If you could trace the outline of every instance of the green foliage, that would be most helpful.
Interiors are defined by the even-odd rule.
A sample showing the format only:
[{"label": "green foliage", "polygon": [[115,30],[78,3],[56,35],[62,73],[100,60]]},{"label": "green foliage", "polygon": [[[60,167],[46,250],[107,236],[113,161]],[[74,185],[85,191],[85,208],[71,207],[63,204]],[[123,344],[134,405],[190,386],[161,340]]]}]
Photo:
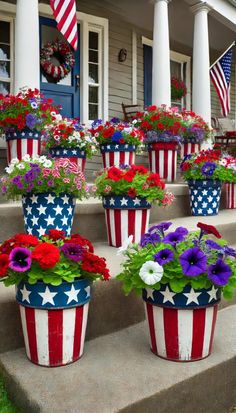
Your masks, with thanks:
[{"label": "green foliage", "polygon": [[23,411],[19,409],[10,401],[8,396],[6,390],[3,379],[2,379],[0,375],[0,413],[23,413]]}]

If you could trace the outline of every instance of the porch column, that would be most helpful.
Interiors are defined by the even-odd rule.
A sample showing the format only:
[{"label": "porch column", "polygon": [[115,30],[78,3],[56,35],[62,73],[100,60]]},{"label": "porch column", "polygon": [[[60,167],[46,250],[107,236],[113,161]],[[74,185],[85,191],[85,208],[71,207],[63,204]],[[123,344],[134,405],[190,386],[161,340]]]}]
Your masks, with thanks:
[{"label": "porch column", "polygon": [[21,87],[38,88],[39,90],[40,71],[39,50],[39,19],[38,0],[17,0],[16,11],[15,40],[15,93],[17,93]]},{"label": "porch column", "polygon": [[194,20],[194,30],[193,53],[193,75],[192,98],[192,110],[202,117],[207,123],[211,124],[211,104],[210,81],[209,66],[210,68],[209,53],[208,19],[208,14],[210,7],[203,3],[195,5],[191,8],[195,15]]},{"label": "porch column", "polygon": [[170,0],[154,0],[154,16],[153,39],[153,69],[152,78],[152,103],[158,106],[165,104],[169,107],[171,103],[170,82],[170,57],[169,34],[168,11],[168,4]]}]

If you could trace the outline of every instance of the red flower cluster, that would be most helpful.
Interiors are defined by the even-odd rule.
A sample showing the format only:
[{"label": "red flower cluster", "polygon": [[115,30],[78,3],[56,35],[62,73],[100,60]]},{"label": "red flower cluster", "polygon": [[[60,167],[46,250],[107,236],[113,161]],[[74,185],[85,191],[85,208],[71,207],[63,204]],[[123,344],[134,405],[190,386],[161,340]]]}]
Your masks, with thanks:
[{"label": "red flower cluster", "polygon": [[46,269],[53,268],[57,264],[60,259],[60,252],[59,248],[52,244],[48,243],[44,243],[40,244],[33,250],[32,255],[33,260],[37,261],[39,265],[42,269]]},{"label": "red flower cluster", "polygon": [[102,144],[102,143],[106,144],[111,143],[122,144],[126,143],[127,144],[139,145],[143,140],[143,132],[137,128],[130,124],[124,123],[118,119],[115,118],[109,122],[106,122],[103,126],[102,124],[96,125],[89,131],[95,136],[98,143]]},{"label": "red flower cluster", "polygon": [[221,151],[219,150],[215,150],[207,149],[209,150],[204,150],[200,151],[194,161],[195,164],[199,164],[205,162],[210,162],[219,161],[221,158]]},{"label": "red flower cluster", "polygon": [[7,273],[9,262],[9,258],[8,254],[1,254],[0,257],[0,278],[5,277]]},{"label": "red flower cluster", "polygon": [[218,231],[214,226],[198,222],[197,227],[201,229],[204,234],[211,234],[218,238],[222,238],[221,234]]},{"label": "red flower cluster", "polygon": [[85,252],[83,257],[83,261],[81,267],[84,271],[93,273],[98,274],[102,274],[103,278],[105,281],[109,280],[110,276],[109,270],[108,270],[106,266],[106,262],[105,258],[101,258],[89,252]]},{"label": "red flower cluster", "polygon": [[[105,179],[110,179],[113,181],[117,182],[123,180],[132,183],[134,179],[137,175],[147,175],[147,179],[146,180],[147,184],[147,188],[156,186],[164,190],[165,186],[165,185],[163,181],[161,181],[160,176],[157,174],[152,173],[147,169],[143,166],[141,166],[131,165],[129,169],[118,169],[120,168],[114,166],[109,168],[107,172],[107,178]],[[131,197],[136,196],[136,192],[132,187],[129,191],[131,195],[130,194]]]},{"label": "red flower cluster", "polygon": [[182,130],[181,119],[182,121],[182,116],[172,108],[173,109],[168,109],[164,107],[158,108],[154,105],[148,107],[146,111],[142,113],[138,112],[136,116],[138,119],[138,124],[141,129],[145,132],[152,130],[157,131],[161,134],[161,133],[166,132],[170,135],[181,135]]},{"label": "red flower cluster", "polygon": [[187,89],[185,84],[182,80],[175,78],[177,77],[172,77],[171,82],[171,96],[173,100],[178,99],[180,99],[186,95],[187,91]]}]

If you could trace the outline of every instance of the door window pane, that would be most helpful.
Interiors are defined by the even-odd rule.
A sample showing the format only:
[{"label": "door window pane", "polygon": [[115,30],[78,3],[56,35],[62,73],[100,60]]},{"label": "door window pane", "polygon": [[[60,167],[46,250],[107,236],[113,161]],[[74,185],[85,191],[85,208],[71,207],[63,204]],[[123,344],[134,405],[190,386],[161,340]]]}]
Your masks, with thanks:
[{"label": "door window pane", "polygon": [[98,105],[98,87],[94,86],[89,86],[89,102],[92,103],[97,103]]},{"label": "door window pane", "polygon": [[11,33],[11,23],[10,21],[6,21],[0,20],[0,93],[6,95],[4,94],[10,93],[11,89]]},{"label": "door window pane", "polygon": [[93,104],[89,104],[89,119],[92,120],[97,119],[98,117],[98,105]]},{"label": "door window pane", "polygon": [[6,94],[10,93],[10,82],[6,82],[0,81],[0,94],[6,95]]},{"label": "door window pane", "polygon": [[[0,42],[0,60],[9,60],[10,58],[10,45],[1,44]],[[1,21],[0,23],[1,25]]]},{"label": "door window pane", "polygon": [[96,83],[97,85],[98,81],[98,65],[93,64],[89,64],[89,83]]},{"label": "door window pane", "polygon": [[90,31],[89,34],[89,49],[98,50],[98,33]]},{"label": "door window pane", "polygon": [[99,63],[98,62],[98,51],[93,50],[89,50],[89,62]]},{"label": "door window pane", "polygon": [[10,62],[8,62],[0,61],[0,77],[3,78],[9,78],[10,76]]},{"label": "door window pane", "polygon": [[2,21],[0,21],[0,43],[10,44],[10,22]]}]

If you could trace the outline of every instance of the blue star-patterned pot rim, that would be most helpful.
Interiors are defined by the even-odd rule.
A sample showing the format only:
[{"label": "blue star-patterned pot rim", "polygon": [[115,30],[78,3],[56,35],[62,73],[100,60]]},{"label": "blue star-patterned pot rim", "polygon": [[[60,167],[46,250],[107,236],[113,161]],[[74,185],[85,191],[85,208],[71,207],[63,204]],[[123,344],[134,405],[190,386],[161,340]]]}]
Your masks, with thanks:
[{"label": "blue star-patterned pot rim", "polygon": [[68,148],[56,147],[54,148],[50,148],[49,151],[52,157],[68,158],[72,157],[77,158],[81,158],[85,159],[86,158],[86,154],[85,151],[83,151],[77,148]]},{"label": "blue star-patterned pot rim", "polygon": [[115,143],[112,143],[108,144],[102,144],[100,145],[100,149],[101,153],[114,152],[132,152],[136,150],[136,146],[131,144],[123,144]]},{"label": "blue star-patterned pot rim", "polygon": [[198,188],[206,187],[213,188],[218,187],[222,187],[222,181],[213,179],[206,179],[208,178],[201,180],[188,180],[188,183],[189,187],[200,187]]},{"label": "blue star-patterned pot rim", "polygon": [[39,140],[41,137],[41,133],[37,131],[30,130],[26,130],[26,129],[24,130],[18,130],[14,132],[7,132],[5,135],[6,141],[14,140],[19,139],[30,139]]},{"label": "blue star-patterned pot rim", "polygon": [[169,284],[161,284],[161,288],[158,290],[154,290],[150,287],[149,289],[143,289],[142,296],[143,300],[157,306],[173,308],[178,309],[189,309],[198,308],[215,305],[219,303],[221,298],[221,289],[215,286],[213,286],[207,289],[194,289],[189,285],[185,286],[181,293],[175,293],[171,288]]},{"label": "blue star-patterned pot rim", "polygon": [[106,209],[136,209],[134,210],[141,209],[149,209],[151,208],[151,204],[144,198],[136,197],[133,198],[126,195],[112,195],[114,196],[109,196],[103,197],[102,201],[103,203],[103,207]]},{"label": "blue star-patterned pot rim", "polygon": [[79,279],[72,282],[62,282],[62,284],[55,286],[41,282],[32,285],[23,281],[16,286],[16,299],[19,304],[26,307],[41,309],[50,309],[54,310],[61,309],[68,309],[83,305],[90,301],[92,281],[85,279]]}]

